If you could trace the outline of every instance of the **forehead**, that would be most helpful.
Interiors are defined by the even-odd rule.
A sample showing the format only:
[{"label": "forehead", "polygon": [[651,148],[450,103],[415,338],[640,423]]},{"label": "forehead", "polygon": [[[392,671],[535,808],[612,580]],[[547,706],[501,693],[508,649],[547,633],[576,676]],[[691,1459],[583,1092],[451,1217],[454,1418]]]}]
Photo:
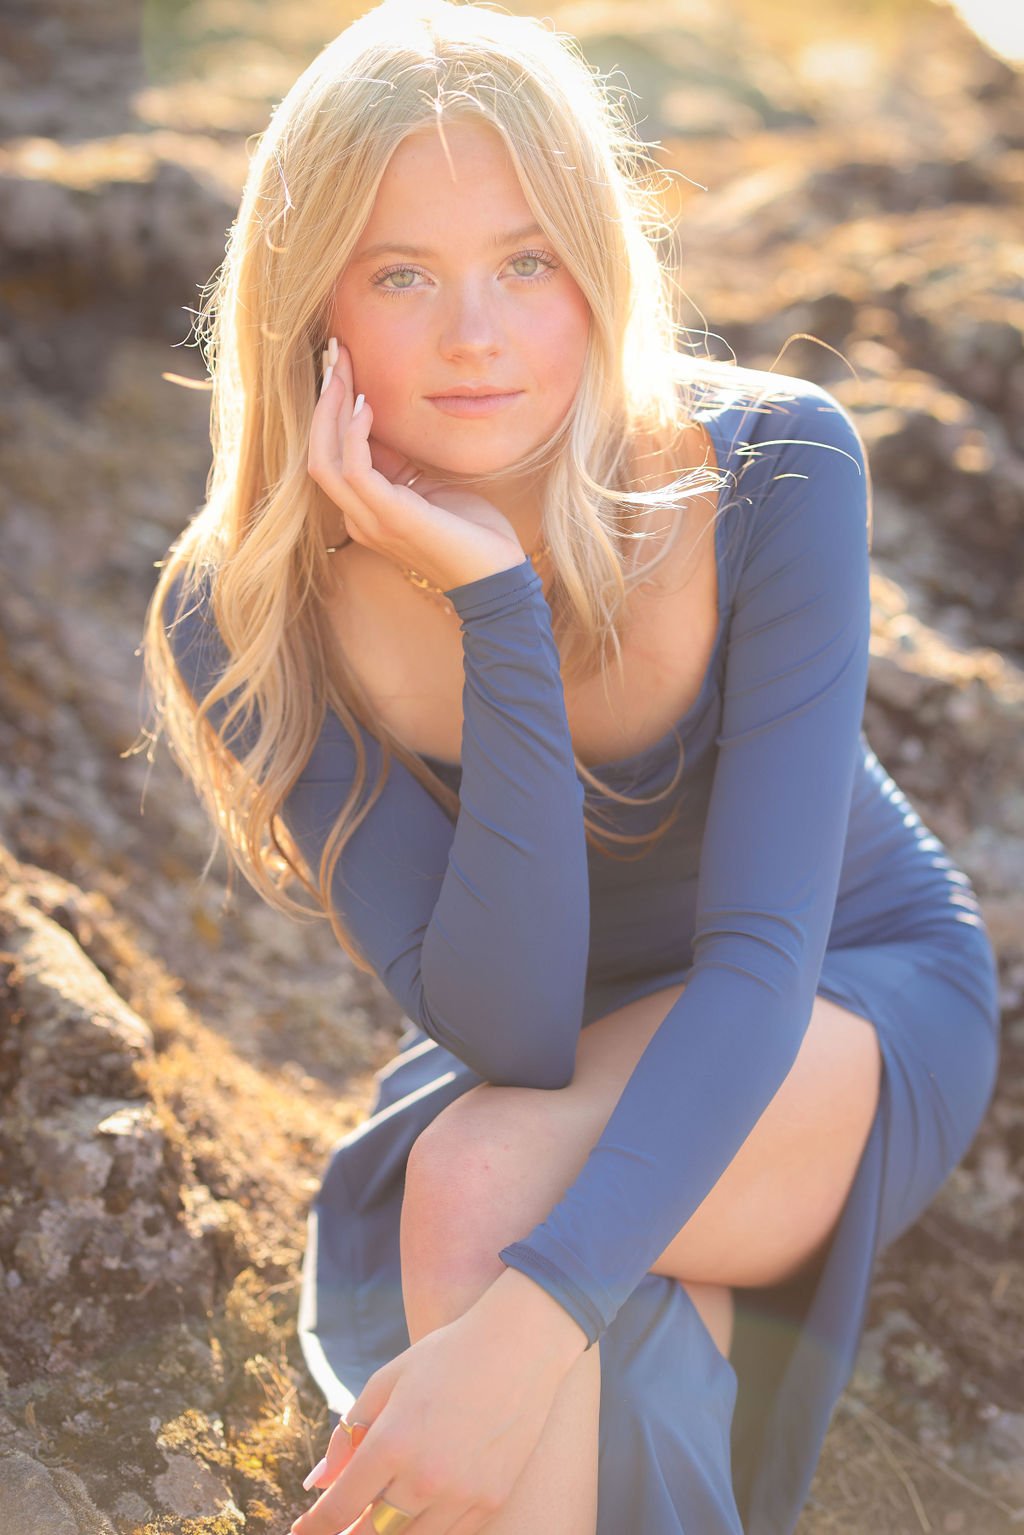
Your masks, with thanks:
[{"label": "forehead", "polygon": [[392,153],[379,184],[372,217],[373,221],[395,214],[441,206],[448,212],[455,208],[486,215],[491,207],[516,208],[526,216],[530,211],[510,155],[499,133],[486,123],[459,120],[418,128],[407,136]]},{"label": "forehead", "polygon": [[398,143],[389,160],[388,170],[392,171],[415,164],[423,165],[432,162],[448,164],[452,158],[489,159],[496,162],[508,160],[507,148],[501,134],[493,125],[481,118],[440,116],[433,121],[418,124]]}]

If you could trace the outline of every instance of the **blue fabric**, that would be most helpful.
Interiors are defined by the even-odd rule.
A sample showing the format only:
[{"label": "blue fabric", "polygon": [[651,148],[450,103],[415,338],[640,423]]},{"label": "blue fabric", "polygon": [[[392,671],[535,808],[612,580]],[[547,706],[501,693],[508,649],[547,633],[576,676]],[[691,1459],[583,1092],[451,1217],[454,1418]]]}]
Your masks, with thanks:
[{"label": "blue fabric", "polygon": [[[338,1143],[310,1216],[300,1329],[307,1360],[334,1413],[343,1412],[373,1371],[406,1346],[397,1236],[405,1161],[415,1137],[447,1103],[481,1081],[554,1089],[570,1081],[580,1029],[625,1002],[685,979],[686,986],[645,1049],[580,1174],[546,1218],[499,1253],[555,1296],[602,1354],[599,1535],[791,1531],[805,1499],[832,1409],[853,1367],[876,1252],[913,1222],[967,1148],[991,1097],[998,1059],[996,963],[974,890],[877,760],[862,731],[870,621],[867,499],[864,460],[852,424],[826,391],[802,381],[736,370],[737,385],[764,387],[758,405],[716,400],[700,412],[728,478],[715,527],[719,620],[712,660],[695,703],[656,746],[596,770],[622,792],[652,794],[684,767],[671,799],[629,808],[589,791],[587,802],[628,832],[654,828],[674,808],[673,826],[646,858],[620,863],[587,846],[549,609],[530,561],[447,591],[462,624],[465,677],[461,764],[430,763],[460,794],[454,821],[397,761],[380,800],[346,847],[333,896],[375,971],[412,1021],[366,1123]],[[885,1065],[878,1113],[840,1222],[822,1262],[790,1284],[737,1293],[737,1329],[730,1361],[720,1355],[684,1289],[648,1268],[718,1180],[792,1067],[819,993],[860,1014],[878,1030]],[[313,871],[353,775],[354,747],[332,712],[282,814]],[[200,604],[170,633],[181,668],[197,698],[208,690],[225,656]],[[364,732],[372,783],[381,748]]]}]

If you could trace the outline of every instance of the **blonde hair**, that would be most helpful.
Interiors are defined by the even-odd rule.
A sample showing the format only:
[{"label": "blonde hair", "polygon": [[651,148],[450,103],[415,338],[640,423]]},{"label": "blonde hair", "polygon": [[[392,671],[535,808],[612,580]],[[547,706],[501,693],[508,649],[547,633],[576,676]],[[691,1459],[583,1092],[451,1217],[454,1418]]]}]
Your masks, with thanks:
[{"label": "blonde hair", "polygon": [[[384,0],[327,45],[287,92],[254,150],[224,261],[206,291],[198,322],[210,379],[212,463],[204,504],[169,550],[147,611],[143,640],[144,665],[159,736],[160,724],[243,876],[269,904],[294,917],[324,917],[358,968],[369,969],[331,901],[332,873],[345,845],[384,789],[392,752],[454,815],[457,795],[383,725],[324,623],[322,597],[330,582],[323,516],[328,499],[307,473],[308,437],[334,288],[371,213],[382,175],[396,146],[412,131],[462,117],[481,120],[500,132],[532,208],[563,256],[591,310],[590,338],[576,399],[551,439],[502,473],[546,467],[542,525],[553,559],[552,619],[566,677],[594,674],[611,646],[621,667],[627,595],[665,559],[681,527],[683,503],[721,483],[712,469],[692,469],[654,490],[636,489],[639,458],[669,467],[692,417],[693,360],[677,349],[677,278],[657,248],[663,232],[657,176],[624,108],[586,63],[575,40],[538,21],[484,5],[435,0]],[[353,739],[356,776],[312,882],[279,813],[322,729],[329,706]],[[230,660],[215,686],[198,705],[181,680],[168,639],[167,597],[178,582],[185,602],[205,596]],[[663,507],[676,515],[658,554],[641,567],[635,554],[647,536],[628,527],[646,509]],[[368,756],[359,724],[382,744],[381,772],[364,803]],[[228,750],[226,731],[232,723],[256,728],[241,759]],[[672,824],[679,807],[653,832],[637,837],[601,830],[612,842],[654,844]],[[613,801],[638,803],[602,783],[577,759],[581,779]],[[296,877],[315,900],[314,911],[285,893]],[[230,705],[220,732],[207,716],[214,705]],[[583,817],[590,842],[598,831],[592,811]]]}]

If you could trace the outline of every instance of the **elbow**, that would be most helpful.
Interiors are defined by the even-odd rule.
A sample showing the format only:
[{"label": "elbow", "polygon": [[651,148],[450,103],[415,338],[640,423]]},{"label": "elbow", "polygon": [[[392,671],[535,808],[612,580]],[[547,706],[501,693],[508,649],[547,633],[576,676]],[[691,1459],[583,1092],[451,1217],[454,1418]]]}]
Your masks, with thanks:
[{"label": "elbow", "polygon": [[572,1034],[565,1029],[563,1015],[560,1028],[547,1014],[542,1026],[531,1030],[524,1029],[521,1020],[502,1019],[497,1005],[493,1006],[481,1033],[475,1035],[467,1025],[457,1025],[433,1009],[422,991],[418,1020],[425,1033],[469,1068],[488,1085],[558,1090],[568,1086],[575,1075],[576,1049],[582,1020],[582,1005],[577,1013],[578,1021]]},{"label": "elbow", "polygon": [[487,1078],[493,1085],[526,1087],[548,1091],[560,1090],[570,1086],[575,1072],[575,1051],[571,1059],[550,1057],[542,1061],[530,1060],[511,1061],[500,1063],[498,1073]]},{"label": "elbow", "polygon": [[548,1091],[560,1090],[570,1085],[573,1075],[572,1070],[567,1073],[555,1062],[539,1072],[533,1063],[499,1062],[490,1063],[480,1062],[474,1068],[488,1085],[538,1089]]}]

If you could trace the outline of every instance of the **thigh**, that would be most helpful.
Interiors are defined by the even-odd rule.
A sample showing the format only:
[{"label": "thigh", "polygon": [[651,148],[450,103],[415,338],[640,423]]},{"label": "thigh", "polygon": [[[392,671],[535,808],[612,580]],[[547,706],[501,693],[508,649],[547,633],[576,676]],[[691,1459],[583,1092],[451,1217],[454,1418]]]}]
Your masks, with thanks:
[{"label": "thigh", "polygon": [[[811,1262],[830,1237],[852,1184],[878,1103],[882,1061],[875,1029],[864,1018],[819,995],[795,1064],[728,1167],[650,1271],[697,1284],[752,1286],[776,1283]],[[574,1078],[567,1088],[549,1092],[481,1084],[453,1102],[419,1139],[426,1154],[442,1140],[442,1159],[454,1173],[462,1208],[475,1209],[475,1168],[484,1166],[481,1200],[508,1222],[511,1240],[545,1217],[578,1174],[604,1128],[644,1048],[684,988],[681,983],[636,1000],[594,1022],[581,1032]]]},{"label": "thigh", "polygon": [[877,1030],[862,1016],[821,995],[815,997],[811,1019],[791,1070],[711,1191],[652,1267],[652,1272],[678,1277],[684,1272],[699,1280],[720,1276],[723,1282],[742,1287],[772,1285],[794,1277],[820,1255],[833,1234],[850,1193],[879,1105],[883,1064]]}]

